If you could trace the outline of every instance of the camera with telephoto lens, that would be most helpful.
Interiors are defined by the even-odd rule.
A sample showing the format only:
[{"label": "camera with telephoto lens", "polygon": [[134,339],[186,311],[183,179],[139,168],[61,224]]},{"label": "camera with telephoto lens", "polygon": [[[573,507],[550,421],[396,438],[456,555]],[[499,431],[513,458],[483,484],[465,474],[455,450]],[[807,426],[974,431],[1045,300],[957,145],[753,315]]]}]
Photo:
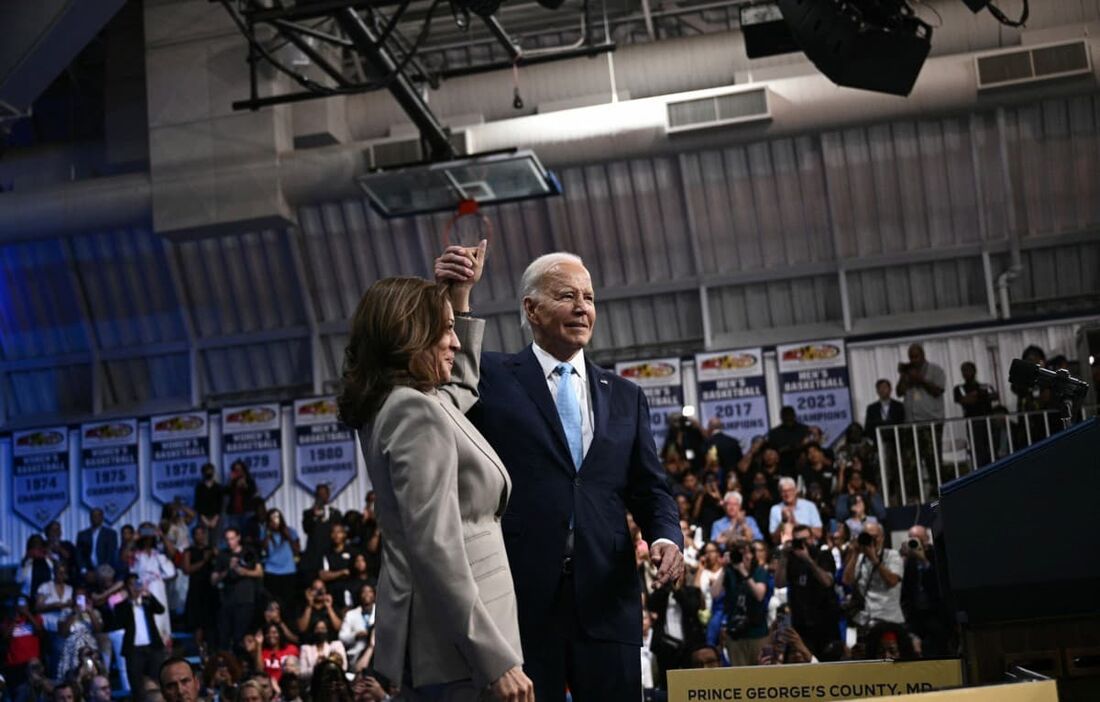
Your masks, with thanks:
[{"label": "camera with telephoto lens", "polygon": [[791,539],[791,550],[803,550],[807,548],[807,544],[805,538],[800,537]]},{"label": "camera with telephoto lens", "polygon": [[857,543],[861,546],[869,546],[873,544],[874,539],[869,533],[865,532],[861,532],[857,538]]},{"label": "camera with telephoto lens", "polygon": [[916,539],[908,539],[907,546],[910,551],[917,551],[922,549],[922,544]]}]

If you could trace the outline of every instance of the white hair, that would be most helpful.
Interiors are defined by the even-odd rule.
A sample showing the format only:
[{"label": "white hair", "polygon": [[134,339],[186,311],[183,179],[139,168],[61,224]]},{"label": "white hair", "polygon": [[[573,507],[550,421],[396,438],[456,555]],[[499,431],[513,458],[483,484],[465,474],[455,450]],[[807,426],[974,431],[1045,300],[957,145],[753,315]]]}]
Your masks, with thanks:
[{"label": "white hair", "polygon": [[520,283],[521,292],[520,311],[521,328],[530,329],[524,306],[523,300],[529,297],[537,297],[542,291],[542,283],[545,276],[552,268],[564,263],[576,263],[583,266],[583,261],[579,256],[566,252],[552,252],[538,257],[529,264],[522,275]]},{"label": "white hair", "polygon": [[787,487],[793,487],[797,488],[797,484],[795,480],[789,477],[784,476],[778,481],[778,485],[781,490]]},{"label": "white hair", "polygon": [[729,502],[731,501],[741,505],[743,501],[743,497],[739,492],[730,490],[724,494],[723,498],[723,502]]}]

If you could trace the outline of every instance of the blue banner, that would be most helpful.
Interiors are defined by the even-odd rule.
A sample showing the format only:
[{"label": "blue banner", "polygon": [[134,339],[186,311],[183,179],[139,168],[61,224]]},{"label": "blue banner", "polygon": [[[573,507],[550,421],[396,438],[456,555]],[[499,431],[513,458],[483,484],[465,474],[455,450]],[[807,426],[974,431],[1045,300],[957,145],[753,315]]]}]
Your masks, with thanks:
[{"label": "blue banner", "polygon": [[262,404],[222,410],[223,473],[227,475],[233,462],[240,460],[244,462],[256,484],[259,495],[266,500],[280,487],[283,482],[280,409],[278,404]]},{"label": "blue banner", "polygon": [[136,502],[139,493],[138,480],[138,450],[137,419],[90,423],[81,426],[81,501],[89,509],[102,509],[107,523],[114,523]]},{"label": "blue banner", "polygon": [[822,428],[825,446],[830,446],[838,440],[853,420],[845,344],[840,338],[826,341],[777,346],[782,405],[794,407],[799,423]]},{"label": "blue banner", "polygon": [[723,433],[739,440],[743,451],[749,451],[753,437],[767,434],[769,429],[767,400],[762,348],[745,349],[697,354],[695,358],[698,391],[700,422],[706,428],[714,417],[721,421]]},{"label": "blue banner", "polygon": [[151,493],[154,498],[164,504],[178,502],[190,505],[193,501],[195,485],[201,480],[201,467],[210,461],[209,430],[207,414],[204,410],[178,414],[154,416],[150,421],[151,449]]},{"label": "blue banner", "polygon": [[69,447],[67,426],[21,431],[13,433],[13,464],[12,489],[14,512],[41,531],[68,507],[70,501],[69,478]]},{"label": "blue banner", "polygon": [[616,374],[630,380],[640,386],[648,401],[650,413],[651,429],[658,452],[662,449],[667,436],[670,416],[681,414],[683,407],[683,392],[681,376],[681,365],[678,356],[644,361],[617,363],[615,367]]},{"label": "blue banner", "polygon": [[294,404],[294,418],[296,438],[296,456],[295,469],[296,481],[312,494],[320,484],[328,484],[333,500],[356,477],[358,468],[354,432],[337,420],[338,408],[334,397],[297,400]]}]

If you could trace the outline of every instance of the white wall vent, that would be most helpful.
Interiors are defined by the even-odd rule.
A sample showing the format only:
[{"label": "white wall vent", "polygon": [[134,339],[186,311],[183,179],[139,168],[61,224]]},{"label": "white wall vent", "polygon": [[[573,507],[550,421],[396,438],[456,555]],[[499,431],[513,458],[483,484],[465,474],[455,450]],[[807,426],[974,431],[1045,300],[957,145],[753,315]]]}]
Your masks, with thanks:
[{"label": "white wall vent", "polygon": [[983,54],[974,57],[979,91],[1091,73],[1092,69],[1088,43],[1084,40],[1054,43]]},{"label": "white wall vent", "polygon": [[771,119],[768,91],[764,86],[750,89],[727,92],[700,98],[667,102],[666,108],[666,133],[673,133],[731,125],[762,121]]},{"label": "white wall vent", "polygon": [[[419,138],[402,137],[371,140],[369,149],[371,157],[370,161],[372,168],[383,168],[420,162],[426,159]],[[450,133],[450,140],[455,149],[457,155],[462,156],[468,154],[467,130],[460,130]]]}]

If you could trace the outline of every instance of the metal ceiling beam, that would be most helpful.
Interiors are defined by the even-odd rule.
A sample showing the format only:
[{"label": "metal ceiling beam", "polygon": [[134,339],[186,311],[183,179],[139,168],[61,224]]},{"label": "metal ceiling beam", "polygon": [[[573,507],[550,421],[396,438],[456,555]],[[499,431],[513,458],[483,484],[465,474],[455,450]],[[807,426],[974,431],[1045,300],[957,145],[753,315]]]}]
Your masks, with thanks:
[{"label": "metal ceiling beam", "polygon": [[456,154],[445,129],[432,112],[416,87],[405,73],[400,61],[380,42],[378,33],[353,9],[347,8],[336,12],[334,16],[345,33],[356,45],[363,57],[380,75],[385,76],[389,91],[419,130],[422,140],[427,147],[431,160],[440,161],[454,158]]}]

